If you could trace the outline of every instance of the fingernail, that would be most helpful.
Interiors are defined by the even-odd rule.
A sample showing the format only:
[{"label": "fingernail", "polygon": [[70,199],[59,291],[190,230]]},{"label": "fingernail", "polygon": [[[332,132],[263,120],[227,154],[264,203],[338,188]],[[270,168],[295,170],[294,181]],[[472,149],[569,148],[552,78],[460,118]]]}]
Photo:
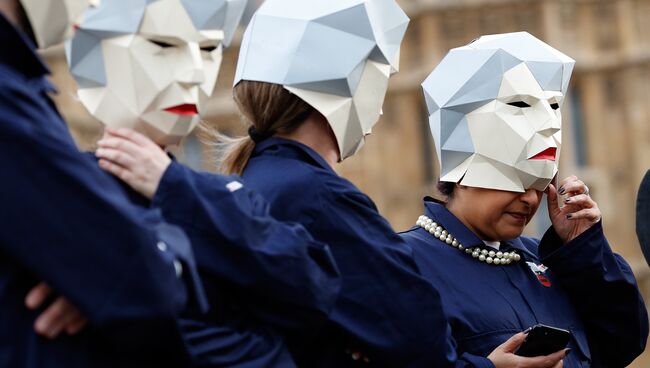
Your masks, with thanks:
[{"label": "fingernail", "polygon": [[567,348],[566,350],[565,348],[565,357],[569,355],[570,354],[572,350],[571,348]]},{"label": "fingernail", "polygon": [[564,194],[565,190],[562,186],[559,190],[560,195],[561,194]]},{"label": "fingernail", "polygon": [[563,201],[566,203],[567,203],[571,202],[571,198],[567,198]]},{"label": "fingernail", "polygon": [[573,217],[572,214],[568,214],[566,217],[567,219],[571,219]]}]

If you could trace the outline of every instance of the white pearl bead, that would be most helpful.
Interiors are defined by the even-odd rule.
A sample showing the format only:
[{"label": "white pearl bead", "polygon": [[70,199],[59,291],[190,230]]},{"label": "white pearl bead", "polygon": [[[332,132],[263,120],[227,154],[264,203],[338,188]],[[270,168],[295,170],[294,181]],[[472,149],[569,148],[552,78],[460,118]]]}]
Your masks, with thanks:
[{"label": "white pearl bead", "polygon": [[520,260],[521,256],[514,252],[506,252],[482,249],[479,247],[466,248],[444,228],[425,215],[421,215],[416,222],[416,226],[421,227],[434,236],[444,242],[468,254],[471,254],[473,258],[477,258],[481,261],[489,264],[500,265],[509,264]]}]

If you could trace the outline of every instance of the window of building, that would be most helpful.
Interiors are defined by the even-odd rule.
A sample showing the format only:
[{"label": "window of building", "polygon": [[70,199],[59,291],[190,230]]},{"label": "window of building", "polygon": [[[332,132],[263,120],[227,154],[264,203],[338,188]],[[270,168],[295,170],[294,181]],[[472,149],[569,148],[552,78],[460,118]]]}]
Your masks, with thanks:
[{"label": "window of building", "polygon": [[618,13],[617,2],[615,1],[607,1],[594,4],[592,8],[593,20],[593,28],[595,32],[596,40],[596,46],[602,50],[609,50],[617,48],[620,42],[619,35]]},{"label": "window of building", "polygon": [[570,119],[573,136],[573,143],[575,155],[575,162],[578,167],[587,166],[587,151],[585,135],[584,116],[582,105],[581,95],[579,86],[575,85],[570,91],[569,106]]}]

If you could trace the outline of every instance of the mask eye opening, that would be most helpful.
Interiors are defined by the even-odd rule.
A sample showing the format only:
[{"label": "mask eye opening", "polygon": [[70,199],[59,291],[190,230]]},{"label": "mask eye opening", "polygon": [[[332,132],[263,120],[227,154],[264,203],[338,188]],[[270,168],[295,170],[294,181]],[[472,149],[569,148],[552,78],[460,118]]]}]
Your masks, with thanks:
[{"label": "mask eye opening", "polygon": [[550,105],[553,110],[558,110],[560,107],[559,103],[551,103]]},{"label": "mask eye opening", "polygon": [[169,43],[158,40],[150,39],[148,39],[149,42],[158,46],[159,47],[164,48],[162,49],[174,47],[174,45]]},{"label": "mask eye opening", "polygon": [[510,102],[506,104],[508,105],[520,108],[527,108],[532,106],[523,101],[513,101],[515,102]]},{"label": "mask eye opening", "polygon": [[204,46],[200,47],[201,50],[206,52],[210,53],[217,49],[217,46],[213,45],[214,46]]}]

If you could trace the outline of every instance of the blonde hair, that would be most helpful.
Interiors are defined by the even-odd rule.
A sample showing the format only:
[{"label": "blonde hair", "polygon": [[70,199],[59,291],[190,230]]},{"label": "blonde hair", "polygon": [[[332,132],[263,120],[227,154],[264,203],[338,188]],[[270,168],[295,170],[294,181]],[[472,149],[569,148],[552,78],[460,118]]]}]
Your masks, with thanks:
[{"label": "blonde hair", "polygon": [[223,145],[223,157],[220,167],[221,173],[241,175],[245,168],[254,150],[256,142],[250,137],[254,135],[265,137],[269,137],[277,133],[290,133],[303,123],[314,110],[314,108],[285,89],[282,85],[263,82],[242,81],[233,88],[234,99],[247,126],[252,127],[252,132],[247,136],[236,138],[222,139]]}]

